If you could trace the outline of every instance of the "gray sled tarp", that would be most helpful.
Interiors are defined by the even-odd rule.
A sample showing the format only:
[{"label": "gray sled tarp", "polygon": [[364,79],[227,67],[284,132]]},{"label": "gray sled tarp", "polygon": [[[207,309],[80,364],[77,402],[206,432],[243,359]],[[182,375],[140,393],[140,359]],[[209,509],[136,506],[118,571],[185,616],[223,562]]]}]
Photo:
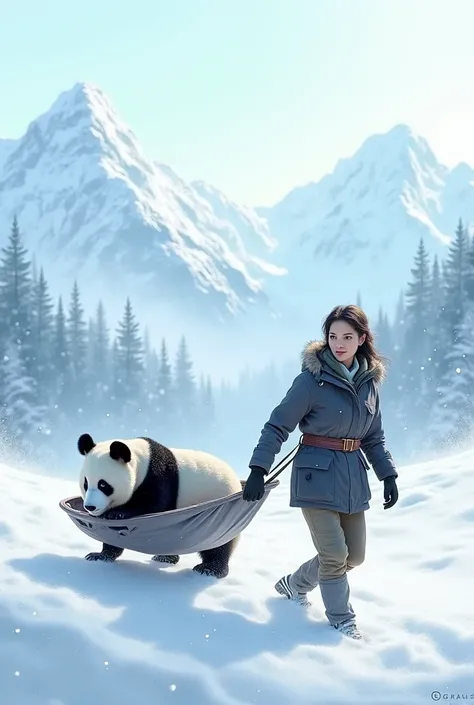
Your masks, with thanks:
[{"label": "gray sled tarp", "polygon": [[[126,520],[107,520],[91,516],[84,510],[81,497],[70,497],[60,501],[59,506],[80,530],[93,539],[114,546],[151,555],[182,555],[211,549],[222,545],[234,538],[246,528],[266,500],[271,490],[279,485],[279,481],[275,479],[266,482],[264,486],[264,494],[261,500],[249,502],[243,500],[242,492],[188,507],[167,512],[137,516]],[[242,481],[242,490],[246,484]]]}]

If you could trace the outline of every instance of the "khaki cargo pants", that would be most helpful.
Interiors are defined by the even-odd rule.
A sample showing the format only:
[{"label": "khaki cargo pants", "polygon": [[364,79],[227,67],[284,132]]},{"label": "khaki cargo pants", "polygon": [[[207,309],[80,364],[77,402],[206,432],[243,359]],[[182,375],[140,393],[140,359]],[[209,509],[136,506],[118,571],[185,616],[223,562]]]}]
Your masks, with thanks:
[{"label": "khaki cargo pants", "polygon": [[336,624],[356,616],[349,601],[349,589],[346,572],[363,563],[366,549],[366,524],[364,511],[354,514],[346,514],[327,509],[303,508],[302,512],[310,531],[312,540],[317,552],[316,556],[300,566],[290,577],[291,589],[301,593],[307,593],[319,585],[326,610],[326,615],[331,624]]}]

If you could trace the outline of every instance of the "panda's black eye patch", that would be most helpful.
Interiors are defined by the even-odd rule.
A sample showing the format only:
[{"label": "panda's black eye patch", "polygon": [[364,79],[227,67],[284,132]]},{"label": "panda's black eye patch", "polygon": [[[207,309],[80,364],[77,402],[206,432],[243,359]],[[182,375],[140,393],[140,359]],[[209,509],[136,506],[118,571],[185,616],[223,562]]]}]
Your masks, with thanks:
[{"label": "panda's black eye patch", "polygon": [[113,494],[114,490],[114,488],[106,481],[102,479],[98,481],[98,488],[105,496],[109,496]]},{"label": "panda's black eye patch", "polygon": [[88,489],[88,483],[87,478],[84,478],[84,484],[83,482],[84,491],[87,491]]}]

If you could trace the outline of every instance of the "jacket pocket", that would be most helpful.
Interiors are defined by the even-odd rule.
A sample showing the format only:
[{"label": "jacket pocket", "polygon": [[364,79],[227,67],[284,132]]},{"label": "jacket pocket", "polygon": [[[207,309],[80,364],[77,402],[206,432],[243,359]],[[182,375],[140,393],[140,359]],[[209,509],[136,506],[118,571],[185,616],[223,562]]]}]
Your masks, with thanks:
[{"label": "jacket pocket", "polygon": [[293,464],[293,491],[295,496],[298,500],[309,501],[317,501],[332,502],[335,500],[336,478],[335,471],[334,456],[332,451],[316,449],[310,449],[314,452],[306,452],[298,453]]}]

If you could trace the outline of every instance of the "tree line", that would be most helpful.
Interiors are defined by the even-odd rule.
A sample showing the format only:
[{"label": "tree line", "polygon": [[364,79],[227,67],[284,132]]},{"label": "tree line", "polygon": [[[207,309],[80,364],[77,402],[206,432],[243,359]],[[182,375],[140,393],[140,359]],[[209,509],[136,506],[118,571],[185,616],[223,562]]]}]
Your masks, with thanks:
[{"label": "tree line", "polygon": [[61,296],[54,302],[43,269],[36,270],[23,244],[18,221],[14,218],[7,244],[1,249],[0,264],[0,438],[3,455],[13,451],[26,455],[38,448],[69,446],[79,431],[93,428],[97,437],[124,435],[156,435],[157,429],[165,436],[181,425],[200,434],[212,430],[214,419],[213,387],[209,377],[197,380],[185,336],[182,336],[173,360],[164,337],[158,351],[150,343],[149,330],[142,331],[129,298],[125,301],[123,315],[113,331],[109,328],[104,304],[98,300],[95,315],[87,319],[82,305],[79,285],[74,281],[67,303]]},{"label": "tree line", "polygon": [[[197,377],[184,334],[173,356],[163,336],[158,351],[151,345],[149,331],[141,329],[129,298],[124,303],[123,316],[111,330],[103,303],[99,300],[93,316],[87,318],[82,306],[79,285],[74,281],[68,301],[53,301],[43,269],[36,271],[22,242],[19,226],[15,217],[6,246],[0,250],[0,455],[10,457],[13,450],[31,456],[35,449],[51,448],[60,455],[63,448],[70,452],[78,433],[92,429],[98,438],[149,434],[167,443],[206,448],[231,458],[248,458],[273,405],[281,399],[300,365],[297,356],[279,369],[272,363],[259,371],[244,369],[235,383],[214,385],[209,377]],[[374,326],[378,348],[389,360],[388,376],[381,390],[387,439],[401,460],[468,444],[474,431],[474,334],[474,239],[460,219],[444,261],[429,257],[423,239],[418,244],[410,280],[401,293],[396,314],[390,318],[382,309]]]},{"label": "tree line", "polygon": [[[387,360],[387,376],[381,388],[382,407],[387,443],[399,462],[415,461],[468,446],[474,439],[474,238],[460,218],[444,259],[429,256],[423,238],[418,243],[409,280],[401,290],[396,313],[390,317],[382,308],[372,323],[378,348]],[[243,371],[236,386],[225,389],[225,398],[233,402],[225,404],[230,429],[239,423],[239,433],[245,433],[252,447],[273,405],[279,402],[299,368],[298,351],[294,359],[278,370],[272,362],[259,372]],[[357,303],[363,307],[363,302],[357,295]],[[226,434],[226,429],[219,429],[220,434]]]},{"label": "tree line", "polygon": [[474,240],[467,226],[459,219],[454,236],[447,250],[446,258],[441,263],[438,257],[429,258],[423,239],[420,239],[411,272],[411,279],[401,294],[397,312],[391,322],[384,312],[380,311],[376,327],[379,348],[390,360],[389,374],[383,388],[385,414],[390,431],[402,453],[414,457],[463,447],[471,441],[474,427]]}]

